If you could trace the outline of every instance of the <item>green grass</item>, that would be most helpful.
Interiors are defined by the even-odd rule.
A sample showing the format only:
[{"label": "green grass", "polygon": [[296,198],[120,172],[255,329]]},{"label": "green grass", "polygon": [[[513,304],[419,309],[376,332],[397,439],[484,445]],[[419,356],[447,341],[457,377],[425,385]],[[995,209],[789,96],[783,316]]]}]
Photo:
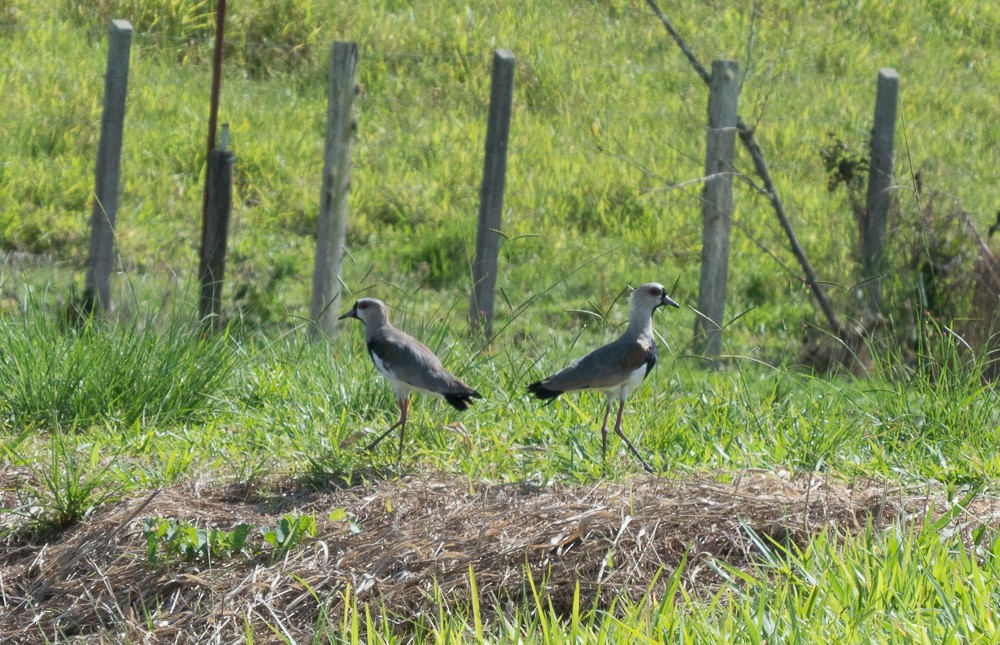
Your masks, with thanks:
[{"label": "green grass", "polygon": [[[897,527],[879,534],[870,529],[844,541],[823,533],[804,550],[786,550],[760,539],[762,566],[757,574],[717,567],[733,584],[708,597],[693,597],[681,584],[680,569],[668,578],[663,596],[651,595],[639,603],[621,601],[610,612],[581,605],[578,592],[567,612],[560,612],[535,595],[529,605],[511,615],[497,607],[452,607],[438,596],[440,611],[435,629],[427,629],[421,620],[415,628],[415,642],[478,642],[515,643],[601,643],[608,642],[673,643],[681,642],[784,643],[842,642],[847,643],[935,643],[990,642],[998,637],[993,608],[996,602],[1000,542],[995,533],[980,532],[970,544],[955,536],[942,537],[938,527],[928,524],[911,528]],[[394,643],[403,641],[390,624],[346,592],[343,615],[323,613],[316,627],[340,642]]]},{"label": "green grass", "polygon": [[[140,329],[126,321],[77,333],[49,331],[49,314],[30,310],[0,322],[5,384],[0,390],[0,426],[8,464],[31,474],[17,492],[14,523],[38,539],[97,513],[110,502],[181,482],[235,483],[263,493],[284,481],[324,488],[417,471],[441,471],[469,482],[471,492],[479,481],[593,486],[601,480],[628,479],[641,467],[614,437],[603,465],[597,428],[604,401],[596,395],[569,396],[542,408],[524,393],[524,383],[579,353],[569,342],[538,348],[479,350],[471,337],[432,331],[434,319],[405,315],[407,329],[421,334],[463,378],[489,395],[462,416],[429,397],[415,397],[401,470],[396,471],[394,441],[369,454],[359,448],[396,418],[395,402],[365,355],[360,327],[346,330],[336,343],[312,342],[304,329],[265,338],[257,332],[207,340],[183,321],[158,320]],[[739,359],[730,371],[704,371],[700,358],[665,352],[660,365],[628,403],[624,428],[657,469],[672,478],[709,471],[724,479],[745,468],[784,469],[855,481],[868,476],[910,486],[937,480],[958,501],[970,488],[994,495],[1000,467],[995,448],[1000,428],[1000,402],[993,386],[982,383],[975,367],[903,373],[887,362],[869,379],[827,378]],[[961,538],[929,525],[850,537],[832,529],[797,552],[781,553],[761,539],[761,566],[747,570],[719,570],[733,580],[713,597],[683,591],[604,609],[581,607],[577,616],[556,615],[540,590],[539,606],[483,607],[492,639],[558,643],[565,639],[714,640],[811,642],[837,637],[854,643],[915,637],[933,642],[993,631],[988,609],[997,586],[993,534],[976,533],[980,546],[968,551]],[[398,619],[371,605],[355,605],[342,617],[324,613],[335,599],[319,597],[316,629],[336,639],[355,639],[351,620],[361,620],[361,633],[379,642],[399,639]],[[476,640],[473,611],[440,598],[438,617],[417,641]],[[86,374],[78,374],[86,405],[71,396],[48,398],[63,387],[85,348],[117,349],[88,354]],[[126,367],[141,394],[123,408],[118,367]],[[196,373],[204,378],[183,405],[155,392],[182,392]],[[44,415],[46,402],[63,400],[78,402]],[[144,400],[145,412],[127,424],[120,421]],[[37,359],[39,370],[9,370]]]},{"label": "green grass", "polygon": [[[29,451],[37,435],[44,455],[46,432],[75,432],[107,447],[121,446],[139,465],[131,477],[140,485],[153,486],[209,473],[246,482],[267,473],[288,472],[327,481],[345,478],[370,463],[389,465],[396,457],[391,441],[370,456],[360,450],[366,438],[395,420],[397,411],[389,388],[374,371],[364,351],[360,327],[345,330],[337,343],[310,343],[304,329],[266,340],[236,336],[204,339],[196,328],[180,323],[99,325],[81,332],[62,332],[40,313],[28,313],[0,324],[0,356],[4,356],[0,394],[1,428]],[[826,378],[738,359],[731,371],[705,372],[698,358],[665,352],[660,364],[626,406],[625,428],[661,472],[676,475],[707,469],[725,473],[745,468],[788,468],[794,471],[830,471],[848,478],[870,476],[917,481],[935,479],[955,485],[996,478],[1000,466],[995,453],[1000,412],[995,388],[981,382],[975,367],[900,373],[889,363],[869,379]],[[581,482],[636,473],[637,465],[613,436],[606,469],[601,465],[599,425],[604,399],[596,394],[568,395],[545,407],[527,399],[524,384],[580,354],[576,347],[476,350],[474,341],[422,334],[454,370],[488,397],[462,416],[432,398],[415,396],[404,454],[406,464],[496,481]],[[420,335],[420,323],[406,326]],[[463,429],[444,425],[461,420]]]},{"label": "green grass", "polygon": [[[581,484],[629,478],[640,470],[615,437],[602,465],[598,427],[604,400],[586,393],[540,407],[524,393],[525,384],[617,334],[624,317],[626,285],[657,279],[685,306],[696,302],[698,273],[705,89],[641,1],[524,2],[231,2],[220,121],[229,122],[238,162],[224,307],[234,322],[225,336],[205,338],[189,320],[200,222],[211,55],[212,3],[201,0],[0,1],[0,37],[9,62],[0,77],[8,118],[0,122],[0,423],[4,460],[28,477],[11,512],[38,533],[69,527],[120,497],[179,482],[204,481],[266,488],[280,479],[323,488],[396,473],[394,441],[367,455],[359,447],[395,420],[396,405],[365,354],[359,325],[345,327],[334,343],[309,342],[305,332],[322,158],[326,59],[331,38],[360,42],[358,119],[345,282],[349,294],[375,295],[390,304],[393,322],[422,339],[487,398],[462,415],[427,397],[415,397],[401,470],[434,470],[475,481]],[[756,6],[690,2],[661,5],[707,65],[712,56],[736,57],[745,75],[739,111],[755,128],[797,232],[845,321],[860,316],[855,225],[845,191],[830,192],[821,153],[834,137],[856,152],[866,149],[878,68],[893,65],[902,76],[895,170],[900,185],[892,232],[894,272],[885,296],[898,330],[915,317],[915,356],[872,344],[874,366],[867,378],[821,377],[793,368],[804,334],[822,326],[766,200],[737,181],[724,367],[710,372],[690,350],[692,308],[656,314],[662,362],[626,407],[625,430],[658,470],[673,477],[710,470],[723,480],[746,468],[817,472],[850,480],[871,476],[902,484],[940,482],[959,500],[967,489],[994,492],[999,473],[1000,408],[995,387],[979,379],[982,359],[964,351],[947,328],[970,316],[971,259],[952,213],[964,208],[984,234],[1000,202],[996,8],[988,1],[798,3],[770,0]],[[847,537],[826,533],[794,553],[762,544],[759,569],[727,572],[733,582],[706,599],[675,584],[669,594],[605,612],[581,606],[558,618],[543,597],[511,611],[438,602],[439,619],[416,630],[420,642],[489,639],[497,641],[940,642],[995,639],[996,535],[948,536],[931,524]],[[60,326],[58,311],[82,282],[100,114],[107,19],[126,16],[135,23],[117,232],[122,271],[114,277],[115,318],[74,332]],[[465,322],[493,47],[509,47],[517,57],[495,341],[487,348]],[[324,611],[332,599],[320,598],[316,631],[336,640],[395,640],[392,617],[349,599],[343,616]],[[951,317],[922,321],[916,281],[924,258],[959,266],[939,288]]]},{"label": "green grass", "polygon": [[178,324],[156,325],[154,320],[130,320],[114,325],[92,321],[77,329],[67,329],[52,317],[29,314],[0,325],[0,344],[4,349],[0,363],[0,410],[11,426],[27,429],[108,423],[113,426],[128,427],[140,424],[176,425],[210,416],[226,396],[226,382],[237,359],[226,338],[200,337],[195,328]]}]

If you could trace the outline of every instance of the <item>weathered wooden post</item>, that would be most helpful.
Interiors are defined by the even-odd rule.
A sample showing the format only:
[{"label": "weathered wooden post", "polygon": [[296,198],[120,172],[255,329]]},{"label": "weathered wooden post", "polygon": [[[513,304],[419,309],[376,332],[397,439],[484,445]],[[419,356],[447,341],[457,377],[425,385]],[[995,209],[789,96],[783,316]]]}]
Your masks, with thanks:
[{"label": "weathered wooden post", "polygon": [[221,148],[216,148],[217,120],[221,90],[226,8],[226,0],[218,0],[216,4],[216,23],[207,147],[205,187],[203,197],[202,228],[198,275],[200,287],[199,302],[199,319],[213,329],[221,328],[221,296],[223,280],[228,224],[231,208],[233,155],[225,151],[225,140]]},{"label": "weathered wooden post", "polygon": [[98,309],[107,310],[110,306],[110,278],[114,261],[115,237],[114,232],[118,203],[125,106],[127,91],[131,39],[133,28],[127,20],[113,20],[109,28],[109,44],[105,83],[105,91],[95,175],[95,192],[91,221],[91,234],[82,307],[87,315]]},{"label": "weathered wooden post", "polygon": [[335,336],[340,297],[339,279],[346,240],[347,216],[351,168],[351,155],[356,127],[352,112],[354,99],[357,93],[356,76],[358,57],[357,43],[352,42],[334,42],[331,49],[331,65],[328,78],[328,108],[326,126],[324,160],[311,305],[312,332],[316,335]]},{"label": "weathered wooden post", "polygon": [[504,192],[508,141],[512,109],[515,57],[511,51],[497,48],[494,52],[483,176],[481,187],[475,258],[472,268],[473,283],[470,298],[470,321],[475,325],[481,324],[486,338],[491,336],[493,319]]},{"label": "weathered wooden post", "polygon": [[200,291],[199,308],[199,319],[208,327],[218,331],[222,326],[222,299],[229,224],[232,206],[232,189],[235,154],[226,148],[226,125],[224,128],[222,147],[209,150],[207,164],[207,208],[205,212],[203,243],[199,272]]},{"label": "weathered wooden post", "polygon": [[887,221],[893,186],[894,140],[899,88],[899,76],[896,70],[891,68],[881,68],[878,73],[876,100],[871,142],[871,155],[862,240],[868,315],[877,318],[881,308],[881,276],[885,271],[884,254]]},{"label": "weathered wooden post", "polygon": [[732,195],[738,96],[739,92],[738,63],[734,61],[714,60],[712,66],[709,100],[705,174],[702,201],[703,229],[699,292],[699,315],[695,319],[695,331],[694,347],[697,352],[711,358],[719,358],[722,345],[722,329],[727,285],[731,219],[733,206]]}]

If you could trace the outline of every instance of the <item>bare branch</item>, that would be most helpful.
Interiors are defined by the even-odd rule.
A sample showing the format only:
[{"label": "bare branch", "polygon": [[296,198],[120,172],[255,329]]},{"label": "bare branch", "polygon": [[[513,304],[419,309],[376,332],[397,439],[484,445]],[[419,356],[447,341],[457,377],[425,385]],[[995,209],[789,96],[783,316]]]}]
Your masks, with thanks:
[{"label": "bare branch", "polygon": [[[832,331],[838,336],[842,336],[844,329],[835,313],[831,302],[824,291],[816,274],[798,241],[770,175],[762,150],[755,140],[752,129],[738,115],[737,126],[740,139],[750,155],[757,173],[763,183],[763,192],[771,203],[779,222],[787,237],[793,254],[804,271],[807,283],[827,319]],[[659,9],[654,0],[646,0],[647,4],[660,21],[688,59],[695,71],[707,85],[710,81],[709,74],[674,27],[667,16]]]},{"label": "bare branch", "polygon": [[695,70],[705,83],[706,85],[710,83],[710,74],[699,61],[667,17],[659,8],[653,0],[647,0],[647,4],[658,18],[681,49]]},{"label": "bare branch", "polygon": [[1000,277],[997,273],[996,267],[999,266],[996,258],[991,251],[989,246],[976,229],[975,225],[968,213],[961,209],[958,214],[961,219],[968,229],[971,236],[976,243],[980,252],[980,256],[984,259],[984,263],[994,281],[1000,283]]},{"label": "bare branch", "polygon": [[750,75],[754,67],[754,60],[753,56],[756,39],[756,22],[760,12],[760,8],[757,0],[755,0],[753,6],[749,21],[747,41],[745,51],[746,62],[743,74],[740,83],[741,90],[747,79]]}]

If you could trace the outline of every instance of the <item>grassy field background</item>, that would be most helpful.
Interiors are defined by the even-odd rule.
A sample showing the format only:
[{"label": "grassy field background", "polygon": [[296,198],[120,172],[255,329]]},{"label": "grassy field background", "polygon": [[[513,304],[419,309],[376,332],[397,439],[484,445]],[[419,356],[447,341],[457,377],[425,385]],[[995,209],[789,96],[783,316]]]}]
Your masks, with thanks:
[{"label": "grassy field background", "polygon": [[[626,285],[659,278],[685,303],[695,299],[700,241],[699,179],[703,166],[706,91],[642,2],[442,4],[240,3],[231,8],[221,118],[231,126],[237,177],[227,302],[251,320],[288,321],[305,314],[322,160],[326,56],[332,38],[357,40],[361,47],[358,132],[345,284],[356,293],[373,287],[387,301],[415,302],[425,316],[432,307],[463,308],[473,247],[492,47],[508,47],[518,59],[499,287],[506,296],[501,318],[533,296],[548,325],[571,326],[560,312],[590,305],[603,311]],[[988,3],[969,3],[918,8],[872,3],[823,5],[761,4],[753,21],[753,5],[665,7],[707,65],[714,56],[740,58],[745,79],[739,112],[754,126],[805,249],[846,314],[856,307],[855,227],[844,190],[830,193],[820,153],[831,133],[857,152],[867,146],[877,70],[892,65],[902,77],[898,164],[901,240],[919,237],[912,177],[919,170],[925,195],[935,191],[938,213],[961,206],[986,230],[998,203],[996,99]],[[193,0],[161,5],[155,2],[16,4],[6,31],[13,64],[1,80],[11,116],[5,138],[0,223],[5,249],[45,253],[75,269],[84,260],[101,101],[106,23],[113,15],[129,15],[135,23],[118,237],[127,277],[157,298],[170,291],[167,276],[187,287],[197,262],[210,70],[211,5]],[[733,353],[774,343],[799,336],[798,322],[810,318],[810,302],[767,201],[737,181],[730,313],[756,309],[732,325]],[[521,320],[510,329],[530,334],[538,321]],[[690,311],[674,326],[691,328]],[[429,287],[435,298],[412,298]],[[741,150],[739,167],[752,168]]]},{"label": "grassy field background", "polygon": [[[710,372],[689,349],[697,291],[706,91],[644,3],[636,1],[430,2],[251,1],[231,3],[220,121],[229,122],[237,164],[225,307],[234,324],[223,337],[204,338],[192,326],[210,78],[212,4],[206,0],[0,1],[0,36],[10,62],[0,74],[3,116],[0,126],[0,428],[3,444],[4,566],[11,567],[153,489],[196,491],[231,486],[271,499],[292,488],[336,494],[434,473],[475,491],[514,484],[541,491],[631,486],[639,468],[615,440],[603,465],[597,424],[603,404],[595,395],[568,397],[542,409],[526,399],[525,384],[614,336],[625,318],[627,286],[658,279],[684,307],[656,315],[662,361],[626,409],[625,430],[666,477],[738,481],[748,469],[923,491],[939,508],[926,521],[829,526],[790,547],[761,538],[745,567],[718,565],[713,587],[697,588],[680,568],[647,581],[649,598],[557,610],[540,594],[513,609],[472,593],[471,605],[431,595],[437,618],[415,626],[374,604],[367,610],[337,585],[316,592],[306,617],[284,631],[276,614],[242,616],[243,640],[378,639],[477,640],[484,628],[497,641],[629,640],[957,641],[996,638],[997,540],[989,503],[974,517],[962,512],[974,499],[994,500],[1000,415],[995,387],[979,378],[983,361],[949,331],[974,316],[971,242],[953,213],[967,211],[984,238],[1000,202],[1000,122],[997,8],[990,2],[661,3],[701,59],[736,57],[745,76],[739,107],[763,148],[800,239],[845,320],[860,316],[856,234],[847,190],[831,190],[820,151],[839,140],[854,154],[866,148],[879,67],[894,66],[901,75],[891,278],[885,295],[896,325],[925,328],[921,362],[901,361],[902,350],[877,348],[868,377],[822,376],[796,368],[805,332],[823,327],[766,199],[737,181],[724,369]],[[322,161],[326,57],[332,39],[356,40],[360,45],[358,113],[345,289],[389,302],[394,323],[425,341],[486,399],[460,417],[435,402],[417,398],[400,469],[389,446],[370,456],[356,446],[394,420],[395,404],[365,355],[359,325],[345,328],[335,343],[310,343],[305,332]],[[117,233],[122,265],[114,280],[114,322],[74,333],[60,325],[59,311],[83,282],[109,18],[128,17],[135,25]],[[510,48],[517,58],[495,342],[485,347],[465,323],[493,47]],[[296,585],[278,553],[300,555],[322,541],[303,519],[301,531],[245,550],[217,545],[215,570],[202,559],[197,534],[186,552],[184,533],[128,532],[141,547],[151,534],[165,556],[148,571],[205,576],[255,564]],[[134,617],[123,604],[114,629],[82,623],[113,643],[138,641],[170,619],[168,588]],[[939,287],[947,316],[921,323],[921,268],[932,255],[952,262]],[[46,616],[43,599],[7,582],[9,616]],[[345,518],[311,508],[294,511],[326,531],[342,532]],[[72,631],[41,618],[26,634],[59,642]],[[191,605],[204,630],[215,605]],[[269,515],[253,528],[280,525]]]}]

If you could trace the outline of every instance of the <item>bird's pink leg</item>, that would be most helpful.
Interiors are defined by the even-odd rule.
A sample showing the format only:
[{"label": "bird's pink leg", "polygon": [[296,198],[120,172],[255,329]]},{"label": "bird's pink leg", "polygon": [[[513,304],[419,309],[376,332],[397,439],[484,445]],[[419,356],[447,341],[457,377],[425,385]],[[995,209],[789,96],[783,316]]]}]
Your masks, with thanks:
[{"label": "bird's pink leg", "polygon": [[624,404],[624,397],[619,398],[619,405],[616,422],[614,429],[615,433],[618,434],[632,452],[639,460],[647,472],[654,473],[653,469],[646,461],[635,447],[624,434],[622,428],[622,419]]},{"label": "bird's pink leg", "polygon": [[610,399],[606,403],[606,410],[601,429],[602,439],[602,461],[605,459],[607,443],[608,425],[608,420],[611,409],[611,403]]},{"label": "bird's pink leg", "polygon": [[371,451],[389,434],[397,427],[401,427],[400,448],[401,453],[402,439],[402,434],[405,430],[405,426],[407,419],[409,397],[396,400],[400,410],[400,419],[389,428],[366,447],[366,450]]},{"label": "bird's pink leg", "polygon": [[403,447],[403,443],[406,424],[408,418],[409,396],[398,403],[401,411],[400,426],[400,435],[398,451],[397,462],[401,461]]}]

